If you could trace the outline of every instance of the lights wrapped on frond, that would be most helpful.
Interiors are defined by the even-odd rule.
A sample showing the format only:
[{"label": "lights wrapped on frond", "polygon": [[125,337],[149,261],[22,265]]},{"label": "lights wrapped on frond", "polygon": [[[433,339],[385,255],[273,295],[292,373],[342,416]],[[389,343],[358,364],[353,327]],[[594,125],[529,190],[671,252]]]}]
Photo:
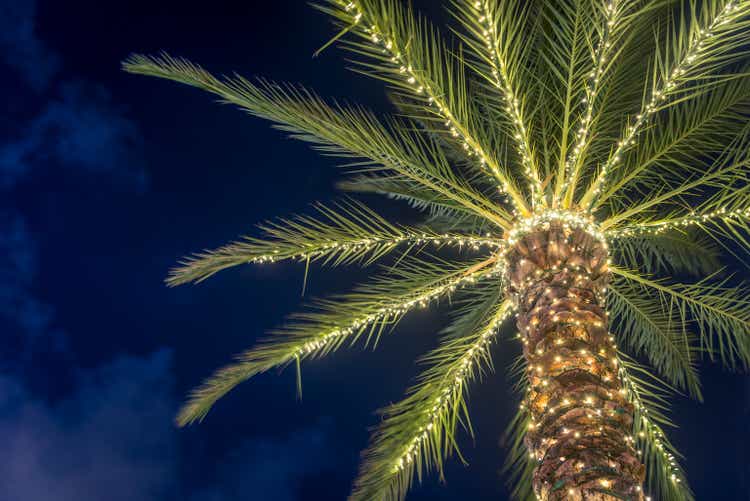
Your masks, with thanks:
[{"label": "lights wrapped on frond", "polygon": [[405,314],[415,307],[426,307],[432,302],[480,280],[499,275],[496,259],[492,258],[466,266],[442,262],[433,263],[412,259],[402,262],[400,267],[392,268],[389,273],[347,295],[325,301],[318,301],[316,310],[292,316],[290,323],[253,348],[239,355],[236,362],[218,371],[193,392],[177,418],[179,425],[186,425],[203,419],[217,400],[241,383],[260,373],[310,357],[319,357],[337,349],[346,341],[353,342],[363,335],[374,342],[385,328],[396,323]]},{"label": "lights wrapped on frond", "polygon": [[524,26],[523,20],[527,17],[528,8],[513,2],[497,2],[489,0],[454,0],[453,4],[459,14],[458,19],[468,32],[468,37],[464,39],[482,64],[486,65],[488,71],[480,73],[503,98],[503,107],[513,131],[511,135],[523,168],[523,172],[529,184],[533,209],[542,208],[549,205],[541,178],[541,172],[532,143],[533,134],[529,129],[528,119],[525,115],[526,99],[521,95],[520,68],[522,61],[518,61],[519,54],[523,54],[521,47],[525,42],[521,29],[513,27]]},{"label": "lights wrapped on frond", "polygon": [[[613,171],[601,194],[597,198],[597,206],[610,212],[617,212],[655,185],[674,185],[684,182],[687,177],[704,173],[711,168],[715,155],[726,148],[728,137],[742,137],[746,132],[747,117],[750,112],[750,79],[735,78],[706,89],[657,115],[651,125],[642,132],[639,146],[624,155],[622,168]],[[747,72],[750,68],[746,65],[738,72]],[[742,146],[737,145],[737,150],[741,150]]]},{"label": "lights wrapped on frond", "polygon": [[724,207],[716,210],[704,213],[698,213],[692,212],[686,216],[682,216],[633,224],[609,231],[608,236],[612,238],[625,238],[634,236],[649,235],[656,235],[676,229],[686,229],[692,227],[700,227],[711,224],[731,221],[746,222],[750,220],[750,207],[746,207],[730,210]]},{"label": "lights wrapped on frond", "polygon": [[437,234],[428,229],[393,225],[373,211],[360,203],[351,202],[332,208],[319,204],[315,208],[326,219],[322,220],[306,216],[301,216],[260,225],[267,238],[246,237],[242,240],[228,244],[218,249],[197,254],[188,258],[170,273],[167,283],[172,286],[201,281],[224,269],[249,263],[270,263],[286,260],[292,260],[312,262],[320,260],[333,266],[358,262],[368,265],[402,245],[419,248],[429,244],[436,246],[454,246],[478,250],[485,247],[492,249],[501,246],[501,241],[497,238],[455,234]]},{"label": "lights wrapped on frond", "polygon": [[130,73],[154,76],[171,80],[199,88],[219,96],[223,102],[234,104],[253,115],[267,119],[277,124],[277,128],[290,133],[296,138],[313,144],[317,149],[326,154],[349,159],[367,159],[357,163],[357,169],[380,170],[396,173],[437,193],[504,228],[509,226],[512,218],[505,210],[477,192],[473,186],[456,176],[435,141],[416,134],[394,120],[384,123],[377,119],[374,114],[359,107],[345,107],[337,104],[329,105],[307,89],[262,80],[256,85],[241,77],[219,79],[200,67],[188,61],[164,54],[158,57],[132,56],[123,63],[123,68]]},{"label": "lights wrapped on frond", "polygon": [[581,163],[590,138],[595,107],[598,103],[605,72],[617,42],[622,19],[628,12],[628,8],[636,3],[620,0],[611,0],[600,7],[603,12],[602,25],[599,32],[599,40],[595,48],[591,50],[592,64],[592,70],[587,76],[585,95],[582,100],[585,110],[579,119],[578,125],[573,127],[575,131],[575,143],[567,154],[564,166],[558,179],[555,195],[561,198],[563,206],[569,206],[572,202],[580,173]]},{"label": "lights wrapped on frond", "polygon": [[[697,25],[691,24],[686,42],[681,40],[674,44],[678,51],[671,65],[661,69],[662,73],[658,82],[654,84],[649,97],[644,103],[640,111],[623,130],[622,135],[606,162],[601,165],[597,174],[580,201],[580,205],[585,208],[596,207],[596,199],[606,181],[609,171],[617,167],[623,159],[623,154],[636,144],[637,137],[655,114],[669,105],[669,101],[681,92],[691,91],[685,87],[692,82],[699,89],[707,84],[701,81],[709,70],[714,70],[742,57],[742,53],[732,54],[733,49],[740,48],[750,40],[750,3],[745,0],[724,0],[705,3],[701,10],[691,1],[689,6],[685,7],[684,16],[695,19],[695,10],[702,12],[702,23]],[[714,85],[722,80],[714,76]]]},{"label": "lights wrapped on frond", "polygon": [[670,389],[645,371],[638,363],[622,354],[617,356],[619,361],[619,375],[625,394],[635,409],[633,434],[630,438],[647,469],[647,482],[658,495],[657,499],[661,501],[693,501],[694,496],[688,484],[685,472],[678,462],[681,455],[670,441],[663,430],[664,426],[672,427],[676,425],[664,414],[668,408],[667,399]]},{"label": "lights wrapped on frond", "polygon": [[420,378],[404,400],[390,406],[383,411],[385,419],[374,434],[371,446],[364,452],[364,461],[355,484],[351,500],[403,499],[415,476],[421,480],[424,474],[435,468],[442,474],[444,459],[457,449],[456,429],[458,422],[470,430],[469,418],[465,400],[468,382],[479,377],[488,368],[492,366],[489,348],[499,329],[512,312],[512,305],[495,294],[493,305],[484,303],[488,309],[473,312],[474,320],[469,331],[458,337],[448,338],[435,350],[426,356],[422,362],[432,365]]},{"label": "lights wrapped on frond", "polygon": [[443,130],[459,141],[468,155],[475,158],[479,168],[487,172],[497,180],[501,192],[507,195],[515,209],[522,214],[529,214],[527,201],[517,188],[509,172],[499,164],[495,156],[491,154],[487,138],[478,135],[482,129],[478,125],[473,107],[467,97],[465,82],[461,73],[455,71],[453,57],[436,35],[435,29],[415,19],[411,10],[404,8],[398,0],[327,0],[330,7],[318,7],[322,10],[334,16],[344,24],[343,34],[350,31],[360,37],[361,43],[349,42],[354,52],[368,56],[372,62],[363,63],[364,72],[375,75],[397,88],[406,91],[412,99],[416,100],[431,122],[443,122]]}]

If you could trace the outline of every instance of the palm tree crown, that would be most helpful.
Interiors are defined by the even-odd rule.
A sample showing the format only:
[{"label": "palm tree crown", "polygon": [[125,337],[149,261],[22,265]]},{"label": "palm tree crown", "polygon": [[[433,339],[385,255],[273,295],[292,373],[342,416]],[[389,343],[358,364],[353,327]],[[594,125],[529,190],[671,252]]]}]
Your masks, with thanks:
[{"label": "palm tree crown", "polygon": [[[291,260],[335,266],[391,260],[382,272],[350,293],[320,301],[196,388],[177,418],[181,426],[203,419],[216,401],[240,383],[268,369],[317,358],[358,340],[372,342],[411,310],[451,298],[455,316],[442,333],[439,346],[421,361],[428,366],[402,401],[387,407],[364,458],[351,499],[402,499],[414,479],[434,470],[442,475],[444,459],[457,452],[456,428],[471,430],[466,401],[470,381],[478,379],[492,366],[490,348],[503,324],[517,313],[523,354],[514,370],[523,401],[509,430],[514,445],[507,459],[517,499],[555,499],[560,486],[534,480],[543,464],[534,447],[558,440],[545,435],[538,444],[524,435],[544,423],[534,400],[551,380],[537,375],[553,369],[534,360],[547,346],[529,344],[538,322],[565,323],[556,295],[542,313],[525,305],[526,294],[548,273],[565,272],[565,287],[593,284],[585,303],[605,305],[606,312],[588,327],[604,329],[608,339],[593,356],[581,350],[593,372],[607,380],[613,374],[630,430],[624,439],[646,469],[644,490],[662,501],[693,499],[684,472],[663,428],[671,426],[666,398],[674,391],[702,398],[696,363],[704,357],[737,369],[750,365],[750,304],[746,288],[722,268],[722,259],[743,260],[750,214],[748,135],[750,80],[745,66],[750,44],[750,0],[450,0],[454,36],[450,40],[400,0],[324,0],[316,7],[331,17],[341,30],[331,42],[341,44],[360,62],[356,70],[387,82],[397,115],[383,118],[361,107],[328,103],[305,88],[236,76],[219,78],[183,58],[133,56],[124,63],[125,71],[169,79],[204,89],[312,145],[326,155],[342,158],[349,176],[340,186],[350,192],[375,193],[408,203],[422,214],[418,225],[391,223],[363,204],[351,200],[316,207],[319,215],[284,218],[261,226],[263,237],[250,237],[186,259],[168,276],[169,285],[199,282],[224,269],[243,264]],[[526,270],[540,232],[558,228],[568,256],[579,252],[582,259],[563,259]],[[607,408],[588,396],[579,403],[591,414]],[[605,495],[612,481],[602,472],[596,479]],[[551,237],[542,244],[546,260],[555,241]],[[448,246],[463,250],[435,257]]]}]

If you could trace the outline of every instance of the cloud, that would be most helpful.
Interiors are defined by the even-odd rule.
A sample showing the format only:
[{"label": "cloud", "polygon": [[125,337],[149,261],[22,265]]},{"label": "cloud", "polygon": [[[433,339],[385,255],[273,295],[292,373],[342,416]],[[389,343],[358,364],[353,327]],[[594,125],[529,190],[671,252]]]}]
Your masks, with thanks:
[{"label": "cloud", "polygon": [[8,311],[9,303],[18,292],[28,288],[36,272],[37,263],[36,256],[36,251],[23,218],[18,214],[12,211],[0,212],[0,312],[11,313]]},{"label": "cloud", "polygon": [[[30,177],[63,171],[66,176],[90,176],[104,187],[141,191],[147,188],[143,136],[105,87],[78,79],[60,81],[61,56],[45,45],[35,26],[37,3],[33,0],[0,0],[0,69],[11,69],[21,84],[19,91],[30,95],[38,112],[13,123],[17,136],[0,140],[0,442],[3,446],[3,460],[0,464],[0,500],[5,501],[121,501],[151,501],[177,498],[186,483],[180,476],[179,434],[172,424],[176,406],[172,351],[159,351],[145,357],[123,356],[94,368],[80,368],[63,329],[58,326],[54,306],[41,299],[35,289],[40,260],[34,233],[45,228],[31,228],[24,215],[9,207],[7,193]],[[201,490],[179,496],[194,501],[233,501],[239,499],[290,501],[299,500],[299,489],[306,479],[330,468],[333,463],[328,425],[320,425],[295,431],[284,437],[251,439],[215,458],[216,476],[200,480]],[[40,396],[52,394],[58,396],[53,402]]]},{"label": "cloud", "polygon": [[79,81],[65,83],[59,86],[59,96],[49,101],[43,111],[26,126],[22,135],[17,141],[0,145],[0,186],[10,188],[34,169],[58,167],[83,173],[104,176],[110,181],[141,192],[146,187],[145,160],[143,150],[143,139],[138,128],[113,101],[110,94],[101,86]]},{"label": "cloud", "polygon": [[213,483],[213,487],[199,491],[189,498],[190,501],[225,501],[242,500],[265,501],[295,501],[300,499],[299,492],[302,482],[305,478],[317,476],[330,470],[335,465],[330,440],[331,429],[326,422],[313,427],[299,430],[283,438],[278,439],[262,438],[247,441],[227,455],[218,467],[219,474]]},{"label": "cloud", "polygon": [[[0,497],[5,501],[154,501],[174,498],[183,483],[179,476],[179,440],[172,419],[177,403],[174,390],[172,351],[162,350],[145,357],[124,356],[94,369],[78,370],[75,391],[60,401],[49,403],[33,395],[15,378],[0,375],[0,441],[3,445],[3,460],[0,464]],[[209,486],[179,498],[191,501],[296,501],[301,483],[304,479],[329,470],[333,463],[330,440],[330,426],[323,424],[294,432],[286,437],[250,439],[216,460],[216,477],[209,480]]]},{"label": "cloud", "polygon": [[145,358],[122,357],[97,369],[79,371],[75,392],[60,402],[49,404],[29,394],[22,384],[12,378],[0,377],[0,442],[4,446],[3,460],[0,464],[0,491],[5,501],[96,501],[106,499],[112,501],[145,501],[166,499],[174,487],[177,452],[177,438],[171,419],[175,404],[171,372],[172,356],[170,351],[159,351]]},{"label": "cloud", "polygon": [[58,70],[60,65],[58,56],[45,47],[44,43],[37,36],[35,26],[36,4],[35,0],[0,0],[0,58],[6,65],[15,70],[24,81],[37,91],[46,89],[51,79]]},{"label": "cloud", "polygon": [[[94,369],[77,368],[74,355],[69,349],[65,333],[54,325],[54,307],[35,298],[34,289],[39,263],[34,236],[21,215],[12,211],[0,211],[0,395],[0,441],[4,448],[4,459],[0,464],[0,496],[3,501],[80,501],[161,500],[169,498],[186,483],[180,479],[178,433],[172,422],[179,401],[175,393],[171,351],[160,351],[145,357],[124,356]],[[191,501],[233,501],[238,499],[295,501],[301,481],[330,467],[332,463],[329,426],[324,424],[292,432],[288,437],[250,439],[216,459],[216,476],[206,480],[200,491],[184,496]],[[64,378],[69,395],[51,405],[35,393],[33,381],[42,379],[44,392]]]},{"label": "cloud", "polygon": [[[171,420],[177,402],[174,396],[171,351],[160,351],[144,358],[124,356],[95,369],[77,369],[67,346],[67,335],[53,327],[54,307],[35,298],[33,284],[37,273],[38,259],[35,242],[23,218],[17,212],[0,212],[0,350],[2,373],[0,377],[0,441],[5,449],[0,467],[0,497],[3,501],[70,500],[162,500],[168,489],[174,485],[177,437]],[[34,394],[28,383],[35,374],[54,379],[67,379],[72,372],[72,393],[52,405]],[[53,362],[40,364],[40,357]],[[54,386],[54,380],[44,386]]]},{"label": "cloud", "polygon": [[54,308],[35,297],[32,286],[37,272],[38,262],[36,244],[22,216],[14,211],[0,211],[0,323],[3,333],[0,345],[0,359],[6,371],[20,368],[30,363],[35,356],[41,353],[52,353],[63,354],[67,352],[66,337],[51,325],[54,315]]},{"label": "cloud", "polygon": [[59,56],[47,48],[36,34],[35,23],[37,3],[32,0],[0,0],[0,61],[13,70],[19,78],[35,91],[47,91],[40,103],[40,113],[17,128],[19,135],[15,140],[0,145],[0,188],[9,189],[35,169],[60,167],[88,174],[106,175],[109,180],[140,191],[145,188],[146,179],[144,167],[143,142],[139,129],[116,104],[107,90],[98,85],[80,80],[61,82],[54,79],[61,64]]},{"label": "cloud", "polygon": [[[175,394],[171,351],[160,351],[143,358],[124,356],[94,369],[78,369],[63,331],[54,327],[54,308],[36,298],[32,289],[39,265],[35,239],[20,214],[0,211],[0,333],[0,441],[4,448],[4,459],[0,466],[0,496],[3,501],[39,501],[162,500],[184,484],[179,477],[178,433],[173,424],[178,399]],[[251,439],[216,459],[216,477],[208,480],[208,486],[187,498],[191,501],[232,501],[239,499],[296,501],[299,481],[332,465],[327,425],[295,431],[287,437]],[[51,405],[35,393],[30,382],[43,378],[42,388],[54,387],[59,379],[67,379],[68,396]]]}]

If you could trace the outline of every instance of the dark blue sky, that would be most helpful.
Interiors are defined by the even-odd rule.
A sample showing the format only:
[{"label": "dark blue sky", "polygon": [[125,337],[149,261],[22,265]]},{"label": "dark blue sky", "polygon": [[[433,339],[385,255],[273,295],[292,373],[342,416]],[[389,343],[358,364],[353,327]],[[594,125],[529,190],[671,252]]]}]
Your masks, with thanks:
[{"label": "dark blue sky", "polygon": [[[345,54],[333,48],[314,60],[311,54],[334,33],[326,19],[299,0],[201,2],[161,0],[123,2],[0,0],[0,371],[0,442],[5,446],[0,466],[0,501],[77,500],[299,501],[345,499],[375,416],[372,411],[399,397],[417,370],[412,360],[432,346],[442,317],[439,312],[421,312],[407,319],[396,334],[386,337],[376,352],[349,349],[303,367],[305,399],[296,401],[293,371],[260,376],[222,401],[204,424],[179,432],[170,421],[184,392],[299,307],[303,268],[294,264],[244,268],[222,274],[200,286],[167,290],[161,282],[168,268],[185,253],[218,245],[253,230],[253,224],[275,216],[308,211],[310,201],[335,199],[333,185],[338,175],[335,164],[230,107],[217,105],[199,91],[119,72],[119,61],[132,52],[166,51],[193,59],[212,70],[304,83],[324,95],[360,102],[387,111],[383,86],[346,70]],[[711,366],[704,371],[706,404],[676,401],[676,419],[683,427],[673,433],[699,500],[748,500],[750,394],[747,376],[729,375]],[[509,393],[505,367],[518,351],[512,343],[495,347],[498,371],[471,395],[476,441],[463,444],[470,468],[453,461],[444,486],[432,477],[408,499],[506,500],[500,469],[504,452],[498,440],[516,402]],[[307,295],[322,295],[339,290],[363,275],[356,269],[312,271]],[[370,201],[394,218],[407,213],[405,207]]]}]

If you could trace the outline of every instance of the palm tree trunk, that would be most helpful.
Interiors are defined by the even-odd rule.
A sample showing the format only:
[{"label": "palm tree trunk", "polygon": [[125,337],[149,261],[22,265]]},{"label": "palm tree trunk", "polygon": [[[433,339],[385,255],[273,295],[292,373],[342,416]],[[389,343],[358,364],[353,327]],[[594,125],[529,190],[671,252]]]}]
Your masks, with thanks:
[{"label": "palm tree trunk", "polygon": [[524,345],[524,354],[527,364],[528,390],[523,404],[529,409],[530,421],[525,442],[530,454],[537,460],[533,482],[536,497],[542,501],[563,500],[643,500],[642,488],[645,472],[632,443],[633,407],[627,400],[618,375],[618,362],[613,338],[609,333],[604,297],[609,276],[607,245],[585,231],[560,222],[547,223],[520,239],[508,255],[509,271],[509,292],[518,305],[518,325]]}]

